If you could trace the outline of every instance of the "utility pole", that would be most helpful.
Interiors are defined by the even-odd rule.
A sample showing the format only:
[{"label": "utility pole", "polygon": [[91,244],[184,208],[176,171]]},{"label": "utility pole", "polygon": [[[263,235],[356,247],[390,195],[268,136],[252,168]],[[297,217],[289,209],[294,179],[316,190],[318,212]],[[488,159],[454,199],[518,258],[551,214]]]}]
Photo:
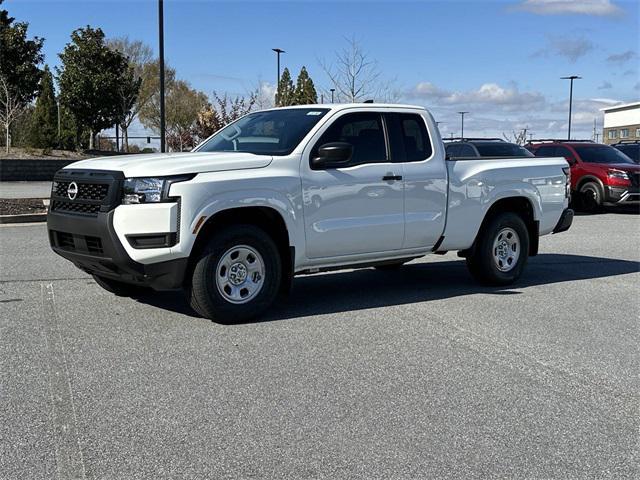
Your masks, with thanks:
[{"label": "utility pole", "polygon": [[461,112],[457,112],[461,115],[461,139],[464,140],[464,115],[470,112],[466,111],[459,111]]},{"label": "utility pole", "polygon": [[60,100],[58,97],[57,102],[57,132],[58,146],[60,149],[61,145],[61,119],[60,104]]},{"label": "utility pole", "polygon": [[575,75],[565,77],[561,77],[561,79],[570,80],[570,86],[569,109],[568,133],[567,141],[571,139],[571,131],[572,109],[572,100],[573,84],[574,80],[579,79],[583,78],[582,77]]},{"label": "utility pole", "polygon": [[163,153],[166,151],[165,135],[165,80],[164,57],[164,47],[163,16],[163,0],[159,0],[158,6],[159,10],[158,12],[159,30],[159,59],[160,93],[160,148]]},{"label": "utility pole", "polygon": [[320,103],[323,104],[324,104],[324,95],[325,94],[321,93],[321,99]]},{"label": "utility pole", "polygon": [[276,95],[276,106],[281,106],[279,105],[280,101],[280,56],[282,53],[286,53],[285,51],[279,48],[274,48],[272,49],[275,53],[276,51],[277,59],[277,72]]},{"label": "utility pole", "polygon": [[333,105],[334,101],[334,96],[335,88],[332,88],[330,89],[331,93],[331,102]]}]

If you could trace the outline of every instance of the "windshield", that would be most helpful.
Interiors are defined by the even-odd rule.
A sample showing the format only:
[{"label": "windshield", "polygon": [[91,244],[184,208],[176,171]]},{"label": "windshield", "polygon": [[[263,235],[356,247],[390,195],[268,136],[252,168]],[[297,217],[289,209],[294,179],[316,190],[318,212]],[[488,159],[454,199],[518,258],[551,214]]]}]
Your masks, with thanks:
[{"label": "windshield", "polygon": [[328,109],[316,108],[297,108],[293,109],[281,109],[258,112],[247,115],[222,129],[195,150],[201,152],[246,152],[256,154],[279,155],[287,155],[291,153],[304,137],[328,111]]},{"label": "windshield", "polygon": [[518,145],[504,142],[498,143],[482,143],[478,142],[474,144],[481,157],[533,157],[534,155],[526,149]]},{"label": "windshield", "polygon": [[612,147],[604,145],[594,146],[582,147],[578,146],[574,147],[580,158],[584,162],[590,163],[611,164],[625,163],[634,164],[634,162],[627,156],[623,153]]}]

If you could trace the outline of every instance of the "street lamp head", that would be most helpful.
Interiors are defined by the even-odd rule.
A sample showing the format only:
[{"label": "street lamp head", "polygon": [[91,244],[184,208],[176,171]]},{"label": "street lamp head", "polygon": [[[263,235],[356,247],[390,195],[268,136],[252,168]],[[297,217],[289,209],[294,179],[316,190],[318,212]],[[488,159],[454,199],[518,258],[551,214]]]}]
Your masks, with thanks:
[{"label": "street lamp head", "polygon": [[278,48],[276,48],[271,49],[275,52],[279,54],[282,53],[287,53],[283,50]]},{"label": "street lamp head", "polygon": [[582,77],[575,75],[570,75],[572,76],[561,77],[559,78],[564,79],[574,80],[577,79],[582,79]]}]

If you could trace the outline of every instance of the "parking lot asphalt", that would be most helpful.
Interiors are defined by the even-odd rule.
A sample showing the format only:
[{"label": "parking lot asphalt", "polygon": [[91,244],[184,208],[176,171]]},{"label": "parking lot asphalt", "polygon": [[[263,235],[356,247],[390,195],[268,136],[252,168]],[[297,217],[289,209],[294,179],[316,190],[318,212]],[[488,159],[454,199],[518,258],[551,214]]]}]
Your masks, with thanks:
[{"label": "parking lot asphalt", "polygon": [[509,289],[478,287],[454,253],[419,260],[394,273],[363,270],[299,277],[289,300],[276,306],[261,322],[225,326],[194,316],[177,293],[164,293],[138,299],[118,298],[100,289],[91,278],[49,251],[44,224],[0,227],[0,477],[4,479],[69,478],[137,479],[142,478],[399,478],[512,478],[533,479],[638,478],[640,411],[640,299],[640,215],[610,213],[577,217],[569,232],[541,238],[540,255],[530,260],[522,279]]}]

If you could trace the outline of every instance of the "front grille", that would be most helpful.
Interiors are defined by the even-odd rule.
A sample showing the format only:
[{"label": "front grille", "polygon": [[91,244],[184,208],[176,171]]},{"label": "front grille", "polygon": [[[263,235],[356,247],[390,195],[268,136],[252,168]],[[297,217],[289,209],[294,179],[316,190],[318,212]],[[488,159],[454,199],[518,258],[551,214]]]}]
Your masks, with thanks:
[{"label": "front grille", "polygon": [[61,249],[98,256],[104,256],[104,252],[101,238],[98,237],[72,234],[67,232],[56,231],[52,231],[54,245]]},{"label": "front grille", "polygon": [[[56,173],[52,187],[51,202],[51,211],[74,215],[97,216],[99,212],[108,212],[119,204],[121,192],[121,187],[123,176],[121,172],[90,170],[84,170],[62,169]],[[68,190],[72,182],[77,185],[77,192],[73,199],[69,198]]]},{"label": "front grille", "polygon": [[72,201],[66,201],[54,200],[52,204],[52,210],[57,211],[68,213],[75,213],[82,214],[97,215],[100,209],[100,205],[96,204],[76,203]]},{"label": "front grille", "polygon": [[[97,183],[92,184],[86,183],[77,183],[78,187],[78,191],[74,200],[88,200],[103,201],[107,196],[109,188],[109,184]],[[71,182],[67,181],[55,181],[53,185],[55,196],[60,197],[68,197],[68,188]]]}]

